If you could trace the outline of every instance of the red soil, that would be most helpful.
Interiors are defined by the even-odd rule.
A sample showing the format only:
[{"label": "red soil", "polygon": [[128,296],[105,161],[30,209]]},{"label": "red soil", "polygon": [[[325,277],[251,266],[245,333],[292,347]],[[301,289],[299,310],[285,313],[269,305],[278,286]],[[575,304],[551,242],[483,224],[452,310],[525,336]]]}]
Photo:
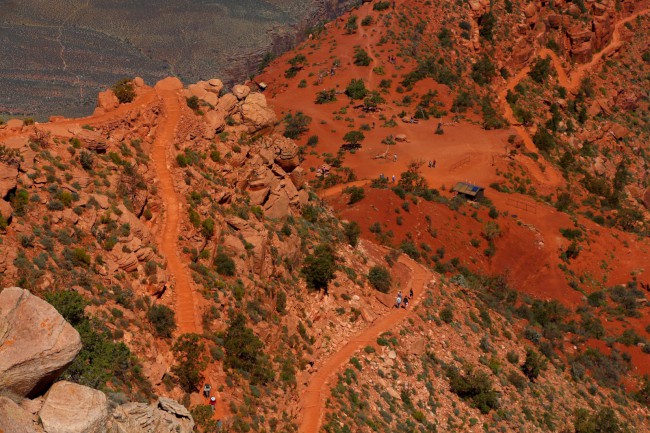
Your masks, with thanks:
[{"label": "red soil", "polygon": [[309,384],[301,398],[301,404],[303,416],[299,431],[303,433],[317,433],[322,421],[323,409],[330,392],[331,386],[329,379],[345,365],[356,351],[368,345],[376,345],[376,339],[384,332],[392,328],[407,317],[415,314],[414,309],[419,303],[424,292],[432,277],[432,273],[416,262],[403,255],[397,261],[410,269],[410,278],[407,284],[402,286],[402,291],[407,294],[411,287],[414,291],[414,299],[408,310],[396,309],[390,309],[385,315],[380,317],[370,326],[352,338],[337,352],[327,359],[310,379]]},{"label": "red soil", "polygon": [[167,259],[168,269],[175,279],[174,292],[176,302],[175,309],[179,333],[195,333],[200,331],[200,321],[197,317],[191,280],[189,273],[179,256],[178,238],[179,232],[180,209],[181,203],[175,191],[172,176],[168,164],[168,151],[173,145],[176,132],[176,127],[180,119],[180,109],[179,96],[176,92],[169,90],[161,90],[160,94],[164,104],[164,111],[152,149],[152,156],[160,182],[159,192],[165,205],[165,221],[160,244],[163,253]]}]

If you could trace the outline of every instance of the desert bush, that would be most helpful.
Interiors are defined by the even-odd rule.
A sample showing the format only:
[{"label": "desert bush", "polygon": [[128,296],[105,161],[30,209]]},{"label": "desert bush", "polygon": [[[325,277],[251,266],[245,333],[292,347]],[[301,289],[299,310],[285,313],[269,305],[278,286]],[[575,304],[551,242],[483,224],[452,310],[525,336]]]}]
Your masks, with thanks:
[{"label": "desert bush", "polygon": [[308,131],[312,118],[299,111],[294,114],[290,112],[284,117],[283,121],[285,125],[284,136],[288,138],[295,139],[299,138],[303,134]]},{"label": "desert bush", "polygon": [[379,1],[373,4],[373,10],[379,11],[383,11],[388,9],[390,6],[390,1]]},{"label": "desert bush", "polygon": [[471,371],[466,374],[462,374],[456,367],[451,366],[446,368],[446,374],[450,383],[450,390],[464,400],[468,400],[484,414],[489,413],[491,409],[497,408],[498,404],[498,397],[487,374],[483,372],[477,372]]},{"label": "desert bush", "polygon": [[343,224],[343,228],[344,234],[349,245],[353,247],[357,247],[359,237],[361,233],[361,228],[357,222],[353,221],[351,222]]},{"label": "desert bush", "polygon": [[132,102],[135,98],[135,91],[131,79],[125,78],[112,85],[112,89],[118,99],[120,103],[127,103]]},{"label": "desert bush", "polygon": [[597,412],[591,414],[585,409],[577,409],[574,420],[574,429],[575,433],[623,433],[629,430],[623,427],[622,427],[613,409],[603,407]]},{"label": "desert bush", "polygon": [[546,361],[543,356],[538,353],[530,348],[526,348],[526,359],[524,363],[521,367],[522,371],[528,379],[533,383],[537,378],[546,365]]},{"label": "desert bush", "polygon": [[177,327],[175,319],[175,315],[174,311],[165,305],[159,304],[155,304],[147,311],[147,318],[154,328],[156,335],[162,338],[170,338]]},{"label": "desert bush", "polygon": [[274,379],[274,375],[273,370],[268,359],[263,351],[264,345],[251,329],[246,326],[246,319],[244,314],[237,312],[230,322],[224,338],[224,347],[226,354],[224,361],[226,367],[245,372],[250,375],[251,383],[266,383]]},{"label": "desert bush", "polygon": [[349,197],[348,204],[353,204],[358,202],[364,198],[365,198],[365,191],[363,187],[349,186],[351,187],[346,187],[343,191],[344,194],[349,194]]},{"label": "desert bush", "polygon": [[334,278],[336,267],[336,257],[332,247],[328,244],[320,244],[314,248],[314,252],[306,257],[302,269],[302,273],[306,280],[307,287],[312,290],[324,290],[326,293],[330,281]]},{"label": "desert bush", "polygon": [[545,59],[537,58],[535,61],[529,72],[529,76],[536,82],[540,84],[544,83],[548,77],[552,69],[551,64],[551,58],[549,57],[543,58]]},{"label": "desert bush", "polygon": [[488,55],[484,54],[477,62],[472,65],[471,77],[479,85],[483,86],[489,83],[496,74],[495,66]]},{"label": "desert bush", "polygon": [[358,66],[369,66],[372,61],[372,59],[367,52],[363,49],[359,47],[355,47],[354,60],[354,64]]},{"label": "desert bush", "polygon": [[318,104],[324,104],[333,102],[337,100],[336,95],[336,91],[335,89],[332,89],[328,90],[323,90],[318,92],[316,98],[315,103]]},{"label": "desert bush", "polygon": [[197,391],[200,383],[204,380],[201,372],[205,367],[204,353],[205,347],[199,335],[195,334],[182,334],[172,347],[172,350],[176,363],[171,369],[177,380],[180,386],[185,392],[190,393]]},{"label": "desert bush", "polygon": [[392,279],[389,271],[385,267],[380,265],[376,265],[369,270],[368,279],[373,288],[383,293],[388,293],[391,287],[392,283]]},{"label": "desert bush", "polygon": [[347,96],[354,100],[361,100],[369,93],[365,86],[363,79],[357,79],[353,78],[348,85],[345,92]]},{"label": "desert bush", "polygon": [[236,272],[236,266],[234,261],[229,255],[222,251],[219,251],[216,255],[214,261],[215,268],[218,274],[226,276],[234,276]]}]

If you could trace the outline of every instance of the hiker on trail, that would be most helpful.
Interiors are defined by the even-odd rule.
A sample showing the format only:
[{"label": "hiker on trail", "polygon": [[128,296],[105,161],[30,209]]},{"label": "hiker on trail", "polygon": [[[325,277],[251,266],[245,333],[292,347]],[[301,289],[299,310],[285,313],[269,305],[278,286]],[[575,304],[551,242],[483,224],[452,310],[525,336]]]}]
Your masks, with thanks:
[{"label": "hiker on trail", "polygon": [[392,183],[395,183],[396,181],[396,176],[394,175],[392,175]]},{"label": "hiker on trail", "polygon": [[429,160],[428,163],[428,167],[431,168],[432,168],[433,164],[432,160]]},{"label": "hiker on trail", "polygon": [[393,161],[396,162],[397,162],[397,156],[396,152],[393,156]]},{"label": "hiker on trail", "polygon": [[212,412],[214,412],[216,408],[216,399],[214,396],[210,398],[210,403],[209,403],[211,407]]},{"label": "hiker on trail", "polygon": [[436,168],[436,161],[434,158],[433,163],[433,168]]},{"label": "hiker on trail", "polygon": [[411,287],[409,294],[409,298],[411,298],[412,299],[414,295],[413,290]]},{"label": "hiker on trail", "polygon": [[207,383],[204,385],[203,392],[204,397],[210,397],[211,387],[211,385]]},{"label": "hiker on trail", "polygon": [[401,305],[402,300],[401,295],[398,295],[396,299],[396,308],[398,308],[399,309]]},{"label": "hiker on trail", "polygon": [[409,298],[407,297],[405,297],[404,302],[404,308],[407,309],[408,307],[409,302]]}]

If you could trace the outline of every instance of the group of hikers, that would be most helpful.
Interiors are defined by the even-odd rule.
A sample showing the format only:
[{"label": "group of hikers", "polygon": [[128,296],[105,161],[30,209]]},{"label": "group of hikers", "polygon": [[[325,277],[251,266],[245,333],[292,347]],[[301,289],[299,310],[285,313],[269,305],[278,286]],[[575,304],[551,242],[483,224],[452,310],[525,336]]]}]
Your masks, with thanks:
[{"label": "group of hikers", "polygon": [[413,300],[413,289],[411,288],[408,296],[403,297],[401,291],[398,291],[395,308],[408,308],[409,303],[409,299]]},{"label": "group of hikers", "polygon": [[[205,383],[203,389],[203,393],[204,397],[209,399],[209,404],[212,412],[214,413],[216,410],[216,398],[215,396],[211,396],[211,385],[207,383]],[[217,432],[221,432],[222,431],[222,427],[223,425],[221,419],[217,420]]]},{"label": "group of hikers", "polygon": [[436,166],[436,161],[435,159],[433,160],[429,160],[428,165],[429,168],[435,168]]}]

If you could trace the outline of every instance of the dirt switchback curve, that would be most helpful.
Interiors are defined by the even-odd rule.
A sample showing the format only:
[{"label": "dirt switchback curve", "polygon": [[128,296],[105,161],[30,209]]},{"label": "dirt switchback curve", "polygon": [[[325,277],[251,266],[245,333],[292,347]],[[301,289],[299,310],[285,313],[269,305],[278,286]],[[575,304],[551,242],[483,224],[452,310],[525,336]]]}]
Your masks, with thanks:
[{"label": "dirt switchback curve", "polygon": [[165,210],[164,227],[160,244],[161,250],[167,260],[167,268],[174,280],[175,311],[179,333],[197,333],[200,329],[196,316],[193,291],[189,272],[182,262],[178,254],[179,249],[178,243],[180,212],[180,201],[175,191],[172,176],[168,165],[167,150],[174,142],[177,125],[180,119],[180,105],[177,93],[171,90],[160,90],[163,103],[163,114],[160,118],[160,123],[152,149],[152,156],[159,180],[159,193],[163,201]]},{"label": "dirt switchback curve", "polygon": [[309,384],[301,396],[301,405],[303,416],[299,431],[301,433],[317,433],[321,425],[323,410],[330,392],[330,386],[329,379],[347,363],[352,355],[358,350],[367,345],[375,343],[378,336],[391,329],[400,322],[414,313],[413,308],[419,304],[428,284],[432,280],[433,274],[427,269],[406,256],[402,255],[399,260],[411,270],[411,278],[407,285],[402,288],[403,292],[407,293],[410,287],[414,290],[414,299],[408,310],[396,309],[391,309],[390,312],[380,317],[366,329],[354,336],[339,350],[326,359],[317,372],[310,379]]},{"label": "dirt switchback curve", "polygon": [[[556,53],[546,48],[542,49],[536,54],[540,57],[550,57],[554,68],[558,75],[559,84],[572,92],[576,91],[585,73],[593,67],[609,52],[621,46],[620,35],[620,27],[640,16],[649,13],[650,9],[644,9],[618,21],[615,26],[610,43],[594,56],[591,61],[578,67],[569,76],[562,66],[561,60]],[[528,151],[539,152],[525,126],[521,125],[514,115],[513,111],[506,99],[507,92],[513,89],[521,80],[525,78],[530,70],[528,64],[509,80],[505,88],[500,92],[499,97],[503,107],[505,117],[522,139]],[[527,167],[533,176],[547,185],[554,188],[563,184],[563,178],[554,166],[547,164],[543,172],[535,163],[526,163]]]}]

